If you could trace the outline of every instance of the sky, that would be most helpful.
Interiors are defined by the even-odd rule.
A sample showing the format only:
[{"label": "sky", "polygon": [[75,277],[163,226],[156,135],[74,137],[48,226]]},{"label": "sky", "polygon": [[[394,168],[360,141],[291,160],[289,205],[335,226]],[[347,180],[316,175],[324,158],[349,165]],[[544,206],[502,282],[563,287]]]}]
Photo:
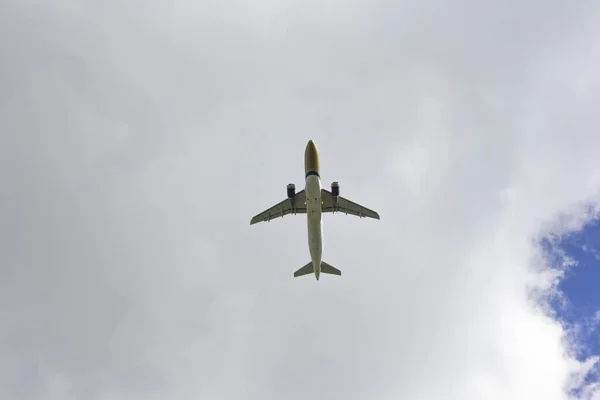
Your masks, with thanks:
[{"label": "sky", "polygon": [[[553,236],[542,239],[542,244],[548,256],[553,258],[555,267],[561,271],[563,275],[557,286],[557,295],[551,300],[552,312],[556,319],[561,321],[571,336],[574,344],[575,357],[581,361],[600,354],[600,294],[597,289],[600,278],[600,257],[598,252],[600,239],[600,221],[595,217],[579,230],[560,237]],[[588,383],[598,382],[600,378],[599,371],[597,367],[589,372],[585,379]]]},{"label": "sky", "polygon": [[[52,1],[8,0],[0,3],[0,316],[0,399],[331,399],[600,399],[597,323],[600,302],[596,291],[600,204],[599,112],[600,3],[590,0],[573,2],[521,0],[489,1],[259,1]],[[320,149],[323,185],[339,180],[341,195],[379,212],[380,222],[333,214],[324,216],[324,260],[342,270],[342,277],[294,279],[292,273],[309,261],[305,221],[300,215],[250,227],[249,218],[285,198],[287,183],[303,186],[303,149],[310,138]]]}]

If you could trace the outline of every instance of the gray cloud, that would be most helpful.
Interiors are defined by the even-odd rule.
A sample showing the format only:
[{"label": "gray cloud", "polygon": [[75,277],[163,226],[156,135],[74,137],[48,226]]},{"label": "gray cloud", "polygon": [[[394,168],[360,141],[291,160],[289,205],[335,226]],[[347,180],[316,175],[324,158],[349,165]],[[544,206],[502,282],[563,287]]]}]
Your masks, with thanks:
[{"label": "gray cloud", "polygon": [[[0,147],[2,194],[0,240],[1,267],[0,396],[11,399],[84,398],[415,398],[564,399],[569,376],[586,368],[565,356],[560,326],[534,308],[525,295],[527,286],[548,287],[546,276],[531,271],[542,263],[532,241],[537,235],[577,228],[588,217],[580,204],[597,201],[598,172],[595,104],[599,47],[593,40],[599,11],[594,2],[475,2],[391,5],[384,2],[274,3],[155,3],[128,1],[72,4],[11,2],[1,6]],[[325,259],[343,270],[342,279],[292,280],[292,272],[308,261],[304,219],[293,217],[250,228],[249,217],[283,198],[288,181],[301,186],[303,147],[311,137],[321,149],[324,181],[340,180],[344,195],[379,211],[383,220],[372,222],[337,215],[325,217]]]}]

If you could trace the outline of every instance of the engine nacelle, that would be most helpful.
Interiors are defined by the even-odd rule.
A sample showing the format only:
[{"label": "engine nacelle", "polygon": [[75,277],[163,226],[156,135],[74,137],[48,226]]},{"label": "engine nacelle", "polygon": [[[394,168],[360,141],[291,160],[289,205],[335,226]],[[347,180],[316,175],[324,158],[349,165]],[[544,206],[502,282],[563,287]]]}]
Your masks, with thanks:
[{"label": "engine nacelle", "polygon": [[334,197],[338,197],[340,192],[340,187],[338,182],[333,182],[331,185],[331,192]]},{"label": "engine nacelle", "polygon": [[292,198],[295,197],[295,185],[292,183],[291,183],[287,185],[287,196],[288,198]]}]

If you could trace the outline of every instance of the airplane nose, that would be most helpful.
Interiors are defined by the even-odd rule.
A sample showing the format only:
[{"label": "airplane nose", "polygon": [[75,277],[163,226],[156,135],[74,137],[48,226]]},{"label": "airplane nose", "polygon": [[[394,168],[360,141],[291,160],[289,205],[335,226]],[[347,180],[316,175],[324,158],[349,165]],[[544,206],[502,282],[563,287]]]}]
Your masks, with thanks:
[{"label": "airplane nose", "polygon": [[306,147],[305,154],[305,173],[307,177],[310,174],[314,174],[318,176],[320,175],[320,170],[319,153],[317,148],[313,140],[309,140]]}]

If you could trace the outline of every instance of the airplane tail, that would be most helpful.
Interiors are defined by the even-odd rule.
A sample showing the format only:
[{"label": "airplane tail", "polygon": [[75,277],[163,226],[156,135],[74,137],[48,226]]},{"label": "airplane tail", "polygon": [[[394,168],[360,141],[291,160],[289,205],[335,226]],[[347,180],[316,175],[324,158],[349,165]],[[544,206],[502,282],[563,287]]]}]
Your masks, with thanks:
[{"label": "airplane tail", "polygon": [[313,265],[312,261],[310,262],[301,268],[294,272],[294,277],[297,277],[309,274],[312,274],[314,271]]},{"label": "airplane tail", "polygon": [[[327,263],[322,261],[321,264],[321,273],[341,276],[341,271]],[[314,273],[312,261],[307,264],[295,272],[294,273],[294,277],[297,277]]]},{"label": "airplane tail", "polygon": [[327,274],[336,275],[341,276],[341,271],[337,269],[331,265],[325,262],[322,262],[321,265],[321,272]]}]

